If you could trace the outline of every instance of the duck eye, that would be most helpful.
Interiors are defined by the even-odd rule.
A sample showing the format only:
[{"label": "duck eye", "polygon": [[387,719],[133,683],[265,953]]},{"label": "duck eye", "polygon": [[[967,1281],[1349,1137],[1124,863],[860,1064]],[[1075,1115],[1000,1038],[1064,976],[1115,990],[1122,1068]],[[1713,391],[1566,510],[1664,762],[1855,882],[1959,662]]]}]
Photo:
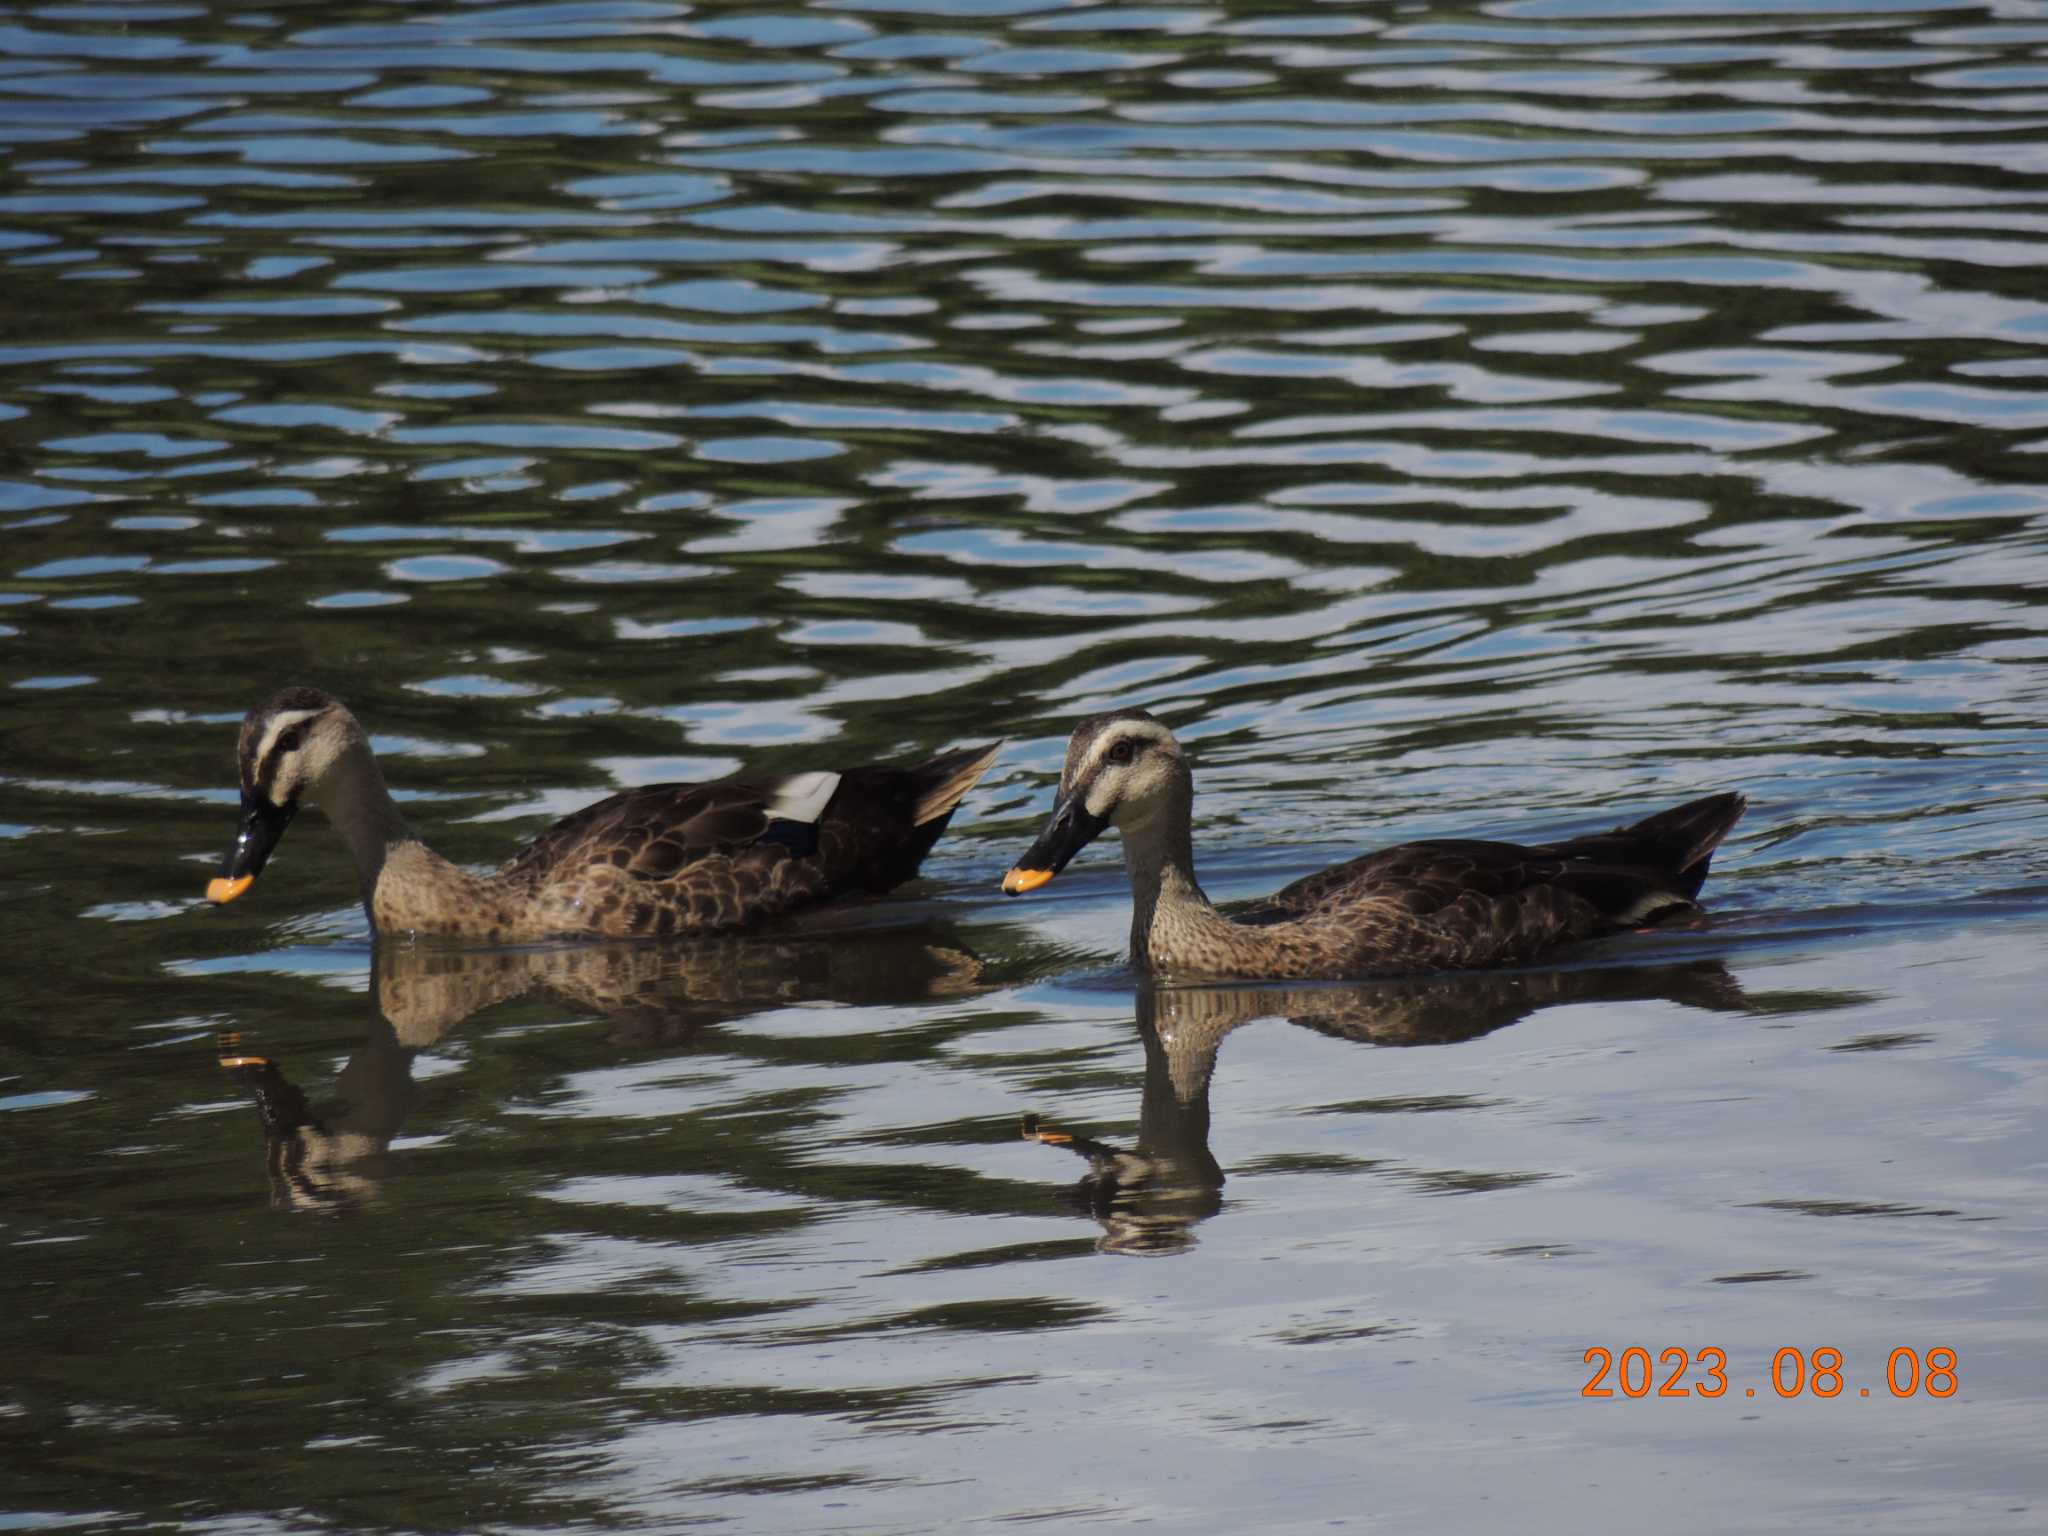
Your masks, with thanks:
[{"label": "duck eye", "polygon": [[1128,764],[1134,759],[1134,744],[1128,740],[1122,740],[1113,744],[1106,755],[1111,763]]}]

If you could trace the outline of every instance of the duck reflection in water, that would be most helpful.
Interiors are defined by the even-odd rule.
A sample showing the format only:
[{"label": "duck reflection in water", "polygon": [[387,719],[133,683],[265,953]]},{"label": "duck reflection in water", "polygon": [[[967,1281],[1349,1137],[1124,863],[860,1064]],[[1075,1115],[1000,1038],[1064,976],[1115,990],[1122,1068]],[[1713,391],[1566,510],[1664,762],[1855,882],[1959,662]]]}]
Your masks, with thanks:
[{"label": "duck reflection in water", "polygon": [[[1102,1224],[1101,1251],[1145,1255],[1176,1253],[1195,1245],[1194,1226],[1220,1210],[1225,1176],[1209,1145],[1210,1090],[1219,1048],[1230,1031],[1253,1020],[1277,1018],[1331,1036],[1377,1046],[1442,1046],[1476,1038],[1565,1003],[1667,1001],[1721,1014],[1773,1012],[1770,999],[1747,994],[1719,959],[1642,966],[1448,974],[1351,984],[1140,987],[1136,1023],[1146,1056],[1136,1142],[1126,1149],[1026,1115],[1023,1137],[1074,1152],[1087,1160],[1088,1172],[1060,1198]],[[1825,1006],[1809,992],[1798,999],[1801,1007]]]},{"label": "duck reflection in water", "polygon": [[468,951],[380,944],[372,957],[373,1012],[368,1038],[338,1074],[332,1096],[317,1101],[292,1080],[284,1066],[241,1035],[222,1035],[217,1060],[252,1097],[261,1123],[272,1203],[282,1208],[328,1211],[371,1203],[392,1170],[391,1144],[403,1129],[415,1100],[414,1060],[475,1014],[534,993],[610,1024],[612,1042],[623,1050],[688,1048],[705,1031],[757,1012],[809,1003],[888,1005],[970,995],[985,988],[982,963],[931,926],[920,925],[822,938],[703,938],[679,945],[607,944],[506,951]]}]

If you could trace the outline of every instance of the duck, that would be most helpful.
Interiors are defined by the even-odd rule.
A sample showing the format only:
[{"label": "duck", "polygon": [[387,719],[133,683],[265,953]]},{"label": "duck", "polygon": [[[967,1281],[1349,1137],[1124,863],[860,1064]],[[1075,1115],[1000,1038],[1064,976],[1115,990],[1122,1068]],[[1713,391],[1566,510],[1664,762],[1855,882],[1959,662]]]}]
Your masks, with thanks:
[{"label": "duck", "polygon": [[1108,827],[1119,830],[1133,895],[1131,963],[1143,973],[1201,980],[1340,980],[1519,965],[1570,942],[1695,914],[1712,855],[1748,807],[1741,793],[1716,793],[1607,832],[1536,846],[1463,838],[1402,843],[1308,875],[1244,910],[1225,915],[1212,904],[1195,876],[1191,829],[1193,778],[1181,747],[1168,727],[1143,709],[1130,708],[1086,718],[1072,732],[1053,811],[1036,840],[1001,883],[1012,897],[1041,888]]},{"label": "duck", "polygon": [[838,896],[886,892],[913,877],[960,802],[996,760],[1002,742],[947,752],[913,765],[873,765],[744,781],[657,784],[623,791],[560,820],[492,874],[471,874],[428,848],[398,810],[361,724],[338,699],[312,687],[289,687],[247,713],[237,738],[241,810],[238,831],[206,893],[217,906],[236,901],[252,887],[302,803],[317,803],[351,850],[370,927],[379,935],[431,935],[496,945],[561,939],[653,937],[748,928]]}]

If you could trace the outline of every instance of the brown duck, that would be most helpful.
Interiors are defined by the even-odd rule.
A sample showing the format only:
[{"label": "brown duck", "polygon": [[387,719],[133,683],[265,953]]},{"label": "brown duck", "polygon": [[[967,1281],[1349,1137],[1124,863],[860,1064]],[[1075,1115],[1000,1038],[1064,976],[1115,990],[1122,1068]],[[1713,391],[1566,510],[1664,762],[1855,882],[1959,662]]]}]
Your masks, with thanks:
[{"label": "brown duck", "polygon": [[1037,840],[1002,882],[1012,896],[1041,887],[1108,826],[1120,830],[1133,892],[1132,960],[1141,970],[1193,977],[1321,979],[1358,978],[1523,963],[1559,944],[1692,912],[1713,852],[1747,808],[1739,793],[1714,794],[1610,832],[1535,847],[1459,838],[1413,842],[1372,853],[1297,881],[1247,910],[1226,916],[1212,905],[1195,878],[1191,838],[1192,777],[1179,745],[1168,728],[1143,710],[1127,709],[1086,719],[1072,734],[1054,811]]},{"label": "brown duck", "polygon": [[647,786],[609,797],[555,824],[493,875],[473,875],[431,851],[408,825],[391,796],[360,724],[338,700],[317,690],[292,687],[249,712],[241,726],[238,748],[242,811],[239,833],[206,893],[215,904],[233,901],[252,885],[302,801],[317,802],[351,849],[371,926],[382,934],[421,933],[508,944],[564,937],[630,937],[742,928],[842,894],[884,892],[913,876],[959,802],[993,763],[1001,743],[946,753],[914,766],[869,766],[760,780]]}]

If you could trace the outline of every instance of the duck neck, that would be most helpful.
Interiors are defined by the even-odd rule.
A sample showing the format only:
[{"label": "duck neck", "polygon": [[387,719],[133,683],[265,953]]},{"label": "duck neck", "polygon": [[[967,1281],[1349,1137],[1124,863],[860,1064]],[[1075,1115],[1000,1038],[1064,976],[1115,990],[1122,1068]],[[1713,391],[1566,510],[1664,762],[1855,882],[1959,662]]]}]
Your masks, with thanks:
[{"label": "duck neck", "polygon": [[370,908],[377,884],[394,850],[419,840],[393,801],[368,743],[357,740],[338,757],[321,782],[316,800],[349,848],[355,864],[365,908]]},{"label": "duck neck", "polygon": [[1213,927],[1230,927],[1228,919],[1217,913],[1196,879],[1192,848],[1191,818],[1192,780],[1184,775],[1170,797],[1144,814],[1118,822],[1133,893],[1132,960],[1142,970],[1168,969],[1184,940]]}]

